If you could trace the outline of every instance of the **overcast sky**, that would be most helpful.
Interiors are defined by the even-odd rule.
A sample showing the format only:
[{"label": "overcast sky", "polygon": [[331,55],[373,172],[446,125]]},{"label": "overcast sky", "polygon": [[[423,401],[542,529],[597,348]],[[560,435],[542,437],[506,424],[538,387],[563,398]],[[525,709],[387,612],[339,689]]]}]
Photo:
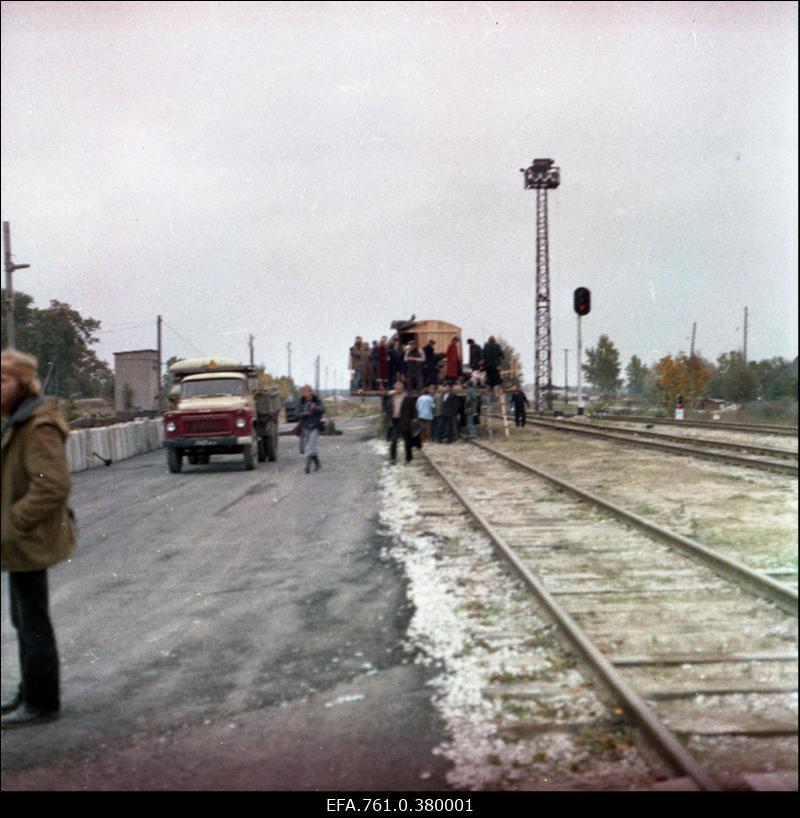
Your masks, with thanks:
[{"label": "overcast sky", "polygon": [[248,333],[255,335],[256,359],[277,375],[287,372],[287,341],[293,343],[292,373],[297,381],[312,381],[314,358],[321,355],[321,385],[344,385],[348,348],[356,334],[378,339],[396,318],[434,318],[452,322],[482,343],[489,334],[502,335],[521,352],[527,381],[534,375],[535,193],[524,190],[521,169],[542,156],[561,167],[561,186],[549,194],[554,382],[564,382],[564,348],[570,348],[569,375],[575,383],[576,324],[571,293],[579,285],[592,290],[592,313],[583,321],[585,347],[607,333],[620,351],[623,367],[634,353],[647,363],[689,348],[693,322],[697,322],[697,350],[710,359],[742,346],[744,307],[749,307],[748,358],[797,355],[797,6],[794,2],[516,2],[512,3],[2,2],[2,219],[11,222],[13,259],[32,266],[15,274],[15,287],[32,295],[40,308],[56,298],[103,322],[99,355],[113,363],[113,351],[156,347],[156,314],[164,316],[164,357],[206,354],[247,358]]}]

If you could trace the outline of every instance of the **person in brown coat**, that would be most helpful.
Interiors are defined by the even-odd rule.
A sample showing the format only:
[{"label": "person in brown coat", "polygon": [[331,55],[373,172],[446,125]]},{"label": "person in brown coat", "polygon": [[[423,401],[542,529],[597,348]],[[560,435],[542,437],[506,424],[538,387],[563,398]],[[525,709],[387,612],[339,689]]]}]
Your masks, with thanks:
[{"label": "person in brown coat", "polygon": [[3,350],[0,363],[2,394],[1,408],[3,417],[8,419],[2,434],[2,487],[0,491],[2,530],[0,546],[0,569],[9,573],[11,619],[18,636],[21,680],[16,695],[2,702],[2,730],[57,719],[60,709],[59,661],[54,631],[50,620],[47,569],[70,555],[75,547],[73,516],[67,504],[70,487],[70,478],[65,449],[69,428],[57,410],[41,399],[36,358],[12,349]]}]

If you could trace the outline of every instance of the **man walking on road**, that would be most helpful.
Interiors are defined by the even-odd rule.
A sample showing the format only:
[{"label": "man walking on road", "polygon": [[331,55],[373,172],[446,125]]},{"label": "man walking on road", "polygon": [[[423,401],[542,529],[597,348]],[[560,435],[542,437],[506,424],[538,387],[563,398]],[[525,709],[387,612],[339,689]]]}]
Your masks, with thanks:
[{"label": "man walking on road", "polygon": [[307,442],[305,447],[306,455],[305,473],[309,473],[312,461],[316,470],[320,470],[320,462],[317,453],[317,444],[321,427],[323,423],[322,416],[325,411],[324,404],[313,391],[310,385],[305,385],[298,410],[301,427],[301,435],[305,434]]}]

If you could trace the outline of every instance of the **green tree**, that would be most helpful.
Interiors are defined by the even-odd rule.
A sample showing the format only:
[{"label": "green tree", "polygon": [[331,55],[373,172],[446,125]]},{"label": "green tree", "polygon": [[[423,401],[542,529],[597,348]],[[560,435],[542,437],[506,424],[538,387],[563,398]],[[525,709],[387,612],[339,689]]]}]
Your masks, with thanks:
[{"label": "green tree", "polygon": [[[15,291],[16,348],[38,357],[40,378],[44,380],[51,369],[48,393],[78,397],[111,397],[113,393],[113,375],[107,363],[99,359],[92,347],[97,341],[96,333],[101,327],[100,321],[90,318],[85,318],[67,304],[52,299],[47,309],[34,308],[32,296]],[[7,328],[4,313],[0,332],[3,346],[7,345]]]},{"label": "green tree", "polygon": [[798,394],[798,379],[793,365],[781,357],[775,357],[749,364],[756,372],[759,380],[759,397],[767,401],[786,400],[797,400]]},{"label": "green tree", "polygon": [[717,370],[711,383],[712,395],[736,403],[742,403],[756,399],[759,393],[760,381],[757,368],[746,363],[741,352],[732,351],[719,356],[717,363]]},{"label": "green tree", "polygon": [[630,360],[625,370],[627,379],[627,390],[629,395],[639,397],[644,396],[646,389],[647,380],[650,370],[636,355],[633,355]]},{"label": "green tree", "polygon": [[622,386],[622,382],[619,378],[620,369],[619,352],[607,335],[601,335],[596,348],[590,348],[586,350],[587,363],[582,365],[582,370],[588,381],[604,395],[613,394]]}]

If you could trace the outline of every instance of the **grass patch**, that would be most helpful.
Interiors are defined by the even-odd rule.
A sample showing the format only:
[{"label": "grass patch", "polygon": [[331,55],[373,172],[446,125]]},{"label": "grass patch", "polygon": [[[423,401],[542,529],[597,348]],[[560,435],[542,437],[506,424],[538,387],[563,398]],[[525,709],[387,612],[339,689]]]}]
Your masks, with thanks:
[{"label": "grass patch", "polygon": [[519,718],[523,718],[532,715],[533,712],[530,707],[514,702],[504,702],[502,706],[503,711],[504,711]]},{"label": "grass patch", "polygon": [[623,725],[612,729],[592,728],[586,728],[581,731],[576,739],[576,744],[585,747],[594,755],[599,755],[607,758],[620,759],[632,745],[634,737],[634,731],[631,726]]},{"label": "grass patch", "polygon": [[490,682],[504,684],[530,683],[538,680],[540,674],[536,673],[517,673],[504,672],[500,673],[494,673],[490,678]]}]

